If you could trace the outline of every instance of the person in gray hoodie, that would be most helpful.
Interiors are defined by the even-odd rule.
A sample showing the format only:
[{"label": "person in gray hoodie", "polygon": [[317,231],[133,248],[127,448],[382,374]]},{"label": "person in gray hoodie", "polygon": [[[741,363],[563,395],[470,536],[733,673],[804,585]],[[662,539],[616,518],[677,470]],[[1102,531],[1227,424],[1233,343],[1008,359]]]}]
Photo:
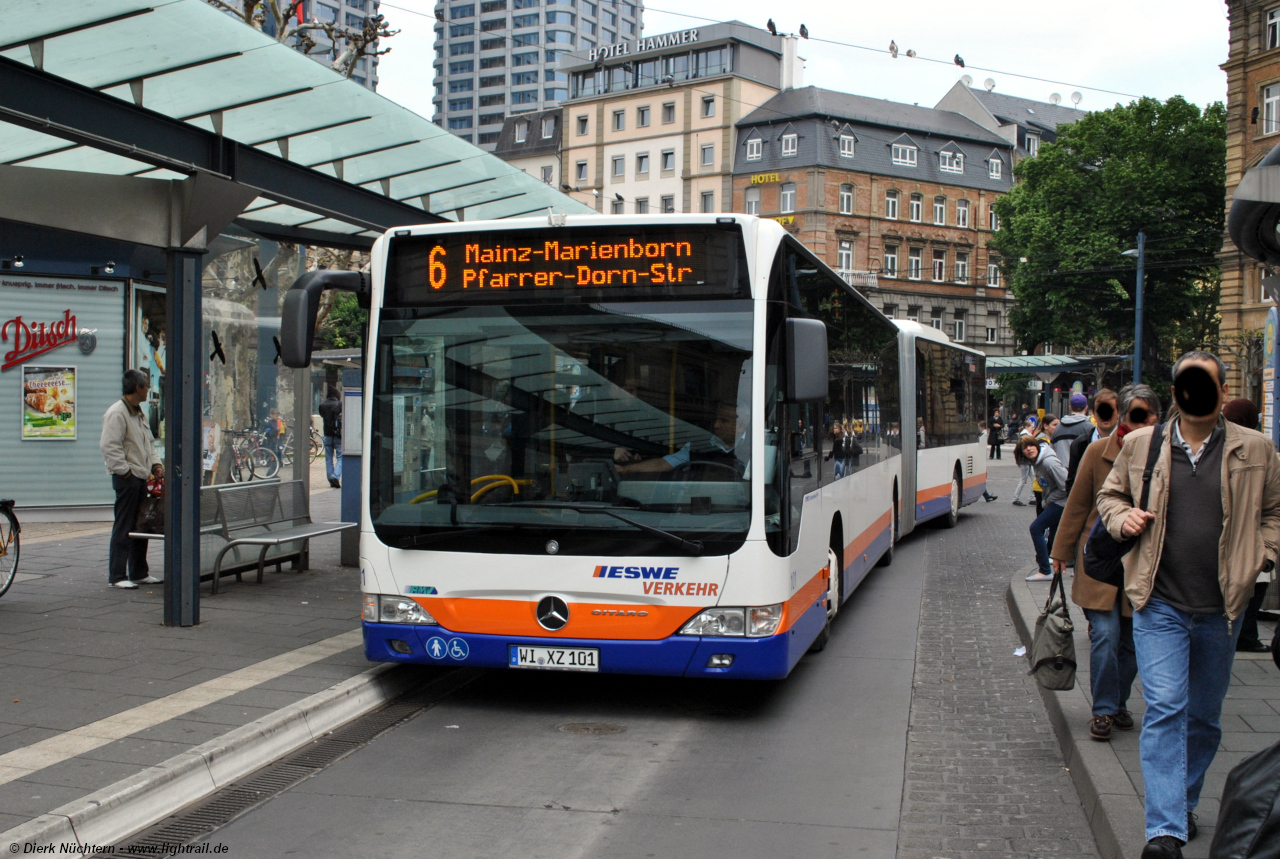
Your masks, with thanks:
[{"label": "person in gray hoodie", "polygon": [[1077,437],[1093,435],[1094,427],[1086,414],[1088,407],[1088,399],[1083,393],[1077,393],[1070,397],[1069,404],[1071,413],[1062,418],[1052,437],[1052,446],[1058,458],[1069,470],[1071,447]]},{"label": "person in gray hoodie", "polygon": [[1061,518],[1067,496],[1067,468],[1054,452],[1052,445],[1042,439],[1026,438],[1019,441],[1023,458],[1033,464],[1036,477],[1042,488],[1044,509],[1032,523],[1029,530],[1035,550],[1038,572],[1026,577],[1027,582],[1049,581],[1053,578],[1046,535],[1055,530]]}]

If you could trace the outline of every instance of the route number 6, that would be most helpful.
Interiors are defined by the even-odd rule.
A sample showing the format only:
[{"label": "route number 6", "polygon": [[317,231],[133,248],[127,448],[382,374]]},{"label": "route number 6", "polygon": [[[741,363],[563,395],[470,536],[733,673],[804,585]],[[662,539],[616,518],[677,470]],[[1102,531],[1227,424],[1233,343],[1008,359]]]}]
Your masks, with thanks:
[{"label": "route number 6", "polygon": [[439,289],[443,287],[446,279],[447,271],[443,259],[445,255],[445,248],[437,246],[430,251],[429,258],[428,277],[430,285],[433,289]]}]

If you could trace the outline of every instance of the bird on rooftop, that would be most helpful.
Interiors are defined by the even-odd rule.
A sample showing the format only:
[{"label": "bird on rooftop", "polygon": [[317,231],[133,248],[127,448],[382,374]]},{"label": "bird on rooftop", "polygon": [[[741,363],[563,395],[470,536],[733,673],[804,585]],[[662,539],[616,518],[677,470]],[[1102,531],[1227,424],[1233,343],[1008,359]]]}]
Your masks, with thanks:
[{"label": "bird on rooftop", "polygon": [[808,39],[809,37],[809,32],[806,26],[802,23],[799,29],[799,34],[801,38]]},{"label": "bird on rooftop", "polygon": [[963,58],[957,53],[954,58],[954,63],[961,68],[965,68],[965,62]]},{"label": "bird on rooftop", "polygon": [[897,58],[899,50],[895,40],[891,40],[888,50],[892,58]]},{"label": "bird on rooftop", "polygon": [[775,24],[772,18],[769,18],[766,25],[767,29],[771,35],[777,35],[777,29]]}]

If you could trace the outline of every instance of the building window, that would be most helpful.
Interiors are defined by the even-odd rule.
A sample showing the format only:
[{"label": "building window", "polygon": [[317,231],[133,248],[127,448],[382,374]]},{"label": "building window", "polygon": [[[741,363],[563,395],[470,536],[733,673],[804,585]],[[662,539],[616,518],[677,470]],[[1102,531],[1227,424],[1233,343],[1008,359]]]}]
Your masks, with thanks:
[{"label": "building window", "polygon": [[839,199],[839,213],[845,215],[852,215],[854,208],[854,192],[853,185],[849,184],[844,184],[840,186]]},{"label": "building window", "polygon": [[896,318],[897,306],[896,304],[887,304],[883,306],[883,311],[885,316],[890,319]]},{"label": "building window", "polygon": [[544,165],[541,169],[541,178],[544,183],[549,184],[554,184],[553,167],[549,165]]},{"label": "building window", "polygon": [[647,214],[649,211],[649,203],[648,198],[637,198],[635,201],[635,214]]},{"label": "building window", "polygon": [[989,210],[989,227],[991,231],[999,231],[1000,227],[999,222],[999,218],[993,206]]},{"label": "building window", "polygon": [[474,60],[464,60],[466,61],[451,62],[449,66],[449,75],[472,73],[474,69]]},{"label": "building window", "polygon": [[968,280],[969,254],[965,253],[956,253],[955,272],[955,282],[962,284],[967,284]]},{"label": "building window", "polygon": [[946,278],[946,251],[934,251],[932,261],[932,279],[936,282],[943,282]]},{"label": "building window", "polygon": [[989,286],[1000,287],[1001,275],[998,263],[989,263],[987,270],[987,282]]},{"label": "building window", "polygon": [[647,106],[637,108],[637,127],[648,127],[650,124],[650,108]]},{"label": "building window", "polygon": [[493,50],[498,50],[503,48],[505,43],[505,37],[498,37],[494,38],[482,39],[480,42],[480,48],[482,51]]},{"label": "building window", "polygon": [[535,13],[533,14],[517,15],[512,18],[512,24],[513,28],[522,28],[539,26],[540,22],[540,16]]},{"label": "building window", "polygon": [[505,75],[497,75],[495,76],[484,76],[480,78],[480,88],[489,88],[497,86],[504,86],[507,80]]},{"label": "building window", "polygon": [[480,28],[482,32],[491,32],[497,30],[503,30],[507,28],[507,18],[498,18],[482,21]]},{"label": "building window", "polygon": [[912,280],[922,280],[922,266],[923,250],[920,248],[910,248],[908,255],[908,278]]},{"label": "building window", "polygon": [[953,341],[962,342],[965,338],[965,312],[962,310],[955,310],[951,334]]},{"label": "building window", "polygon": [[[497,94],[495,95],[484,95],[480,97],[479,106],[483,108],[488,107],[504,105],[506,100],[505,94]],[[505,114],[497,114],[500,123]]]},{"label": "building window", "polygon": [[453,80],[449,82],[449,93],[469,92],[473,90],[474,86],[474,80],[468,77],[467,79]]},{"label": "building window", "polygon": [[965,200],[958,200],[956,208],[956,226],[963,228],[969,227],[969,201]]},{"label": "building window", "polygon": [[930,324],[934,329],[941,330],[943,326],[943,308],[932,308],[930,314]]},{"label": "building window", "polygon": [[962,153],[945,152],[939,152],[940,166],[941,172],[956,173],[963,173],[963,157]]},{"label": "building window", "polygon": [[517,91],[512,93],[512,104],[535,104],[538,100],[538,94],[537,90],[529,90],[525,91]]},{"label": "building window", "polygon": [[494,56],[480,59],[480,68],[485,69],[500,68],[506,66],[506,60],[505,56]]},{"label": "building window", "polygon": [[793,157],[797,154],[798,146],[798,135],[794,133],[783,135],[781,139],[782,143],[782,157]]},{"label": "building window", "polygon": [[473,110],[474,100],[470,97],[465,98],[453,99],[449,100],[449,111],[452,112]]},{"label": "building window", "polygon": [[1280,47],[1280,8],[1270,10],[1267,14],[1266,27],[1266,41],[1267,49],[1272,49]]},{"label": "building window", "polygon": [[923,209],[922,195],[917,193],[910,195],[909,202],[909,220],[913,222],[922,222],[922,207]]},{"label": "building window", "polygon": [[745,207],[745,213],[749,215],[759,215],[761,203],[761,191],[759,187],[752,187],[746,189],[744,197]]},{"label": "building window", "polygon": [[917,151],[916,147],[912,146],[893,144],[891,154],[893,164],[909,166],[915,166],[917,162]]},{"label": "building window", "polygon": [[1043,354],[1046,355],[1054,355],[1054,349],[1053,344],[1049,343],[1044,343]]},{"label": "building window", "polygon": [[481,5],[481,13],[487,13],[506,10],[507,6],[507,0],[485,0]]},{"label": "building window", "polygon": [[993,344],[998,342],[998,337],[999,315],[996,313],[989,313],[985,330],[985,342],[988,344]]},{"label": "building window", "polygon": [[475,46],[474,42],[462,42],[460,43],[452,43],[450,46],[450,55],[455,56],[475,53]]},{"label": "building window", "polygon": [[715,100],[714,96],[706,96],[702,98],[702,117],[711,117],[715,116]]},{"label": "building window", "polygon": [[556,119],[553,117],[547,117],[542,120],[542,139],[551,139],[554,135],[556,124]]},{"label": "building window", "polygon": [[515,127],[515,142],[522,143],[527,140],[528,127],[528,123],[524,122],[518,122]]},{"label": "building window", "polygon": [[946,221],[946,197],[935,197],[933,208],[933,221],[935,225],[945,225]]},{"label": "building window", "polygon": [[[450,26],[449,36],[452,38],[464,37],[474,35],[475,31],[474,23],[468,23],[466,24],[454,25]],[[316,8],[323,10],[329,8],[321,4]]]},{"label": "building window", "polygon": [[621,178],[625,175],[625,156],[614,156],[612,159],[612,174],[614,177]]},{"label": "building window", "polygon": [[898,247],[895,245],[886,245],[884,248],[884,257],[883,272],[886,277],[894,278],[898,277]]},{"label": "building window", "polygon": [[746,160],[751,161],[759,161],[762,157],[762,140],[759,138],[751,138],[746,143]]},{"label": "building window", "polygon": [[701,165],[705,167],[714,166],[714,144],[701,145]]},{"label": "building window", "polygon": [[898,219],[898,210],[899,196],[897,191],[892,190],[886,192],[885,205],[885,218],[894,220]]},{"label": "building window", "polygon": [[468,4],[459,6],[452,7],[450,17],[453,20],[475,16],[475,8],[474,4]]},{"label": "building window", "polygon": [[473,127],[473,118],[470,116],[454,117],[449,118],[449,128],[454,130],[461,129],[468,129]]},{"label": "building window", "polygon": [[490,125],[501,125],[505,118],[505,113],[500,113],[481,114],[479,118],[479,125],[483,126]]},{"label": "building window", "polygon": [[589,120],[588,116],[579,116],[577,119],[577,135],[582,136],[588,134],[589,126]]},{"label": "building window", "polygon": [[539,72],[535,70],[533,71],[514,73],[511,77],[511,81],[512,85],[520,85],[537,84]]},{"label": "building window", "polygon": [[1002,169],[1003,165],[1001,160],[997,158],[994,158],[989,161],[989,178],[994,179],[1000,179],[1002,175]]},{"label": "building window", "polygon": [[576,182],[586,182],[588,177],[587,166],[587,161],[578,161],[576,164]]},{"label": "building window", "polygon": [[642,174],[648,174],[649,170],[649,155],[646,153],[641,153],[636,155],[636,171],[637,175]]},{"label": "building window", "polygon": [[907,309],[907,320],[913,322],[919,322],[919,315],[921,308],[920,306],[911,306],[909,305]]},{"label": "building window", "polygon": [[1040,139],[1039,135],[1031,134],[1027,134],[1025,140],[1027,153],[1029,157],[1033,157],[1038,154]]},{"label": "building window", "polygon": [[837,257],[837,269],[840,271],[852,271],[853,267],[853,251],[852,242],[848,241],[839,241]]},{"label": "building window", "polygon": [[662,124],[669,124],[675,122],[675,103],[665,103],[662,107]]},{"label": "building window", "polygon": [[611,208],[612,214],[624,214],[624,201],[616,200],[611,202]]},{"label": "building window", "polygon": [[1264,87],[1262,93],[1263,108],[1262,113],[1262,134],[1269,134],[1280,130],[1280,84]]},{"label": "building window", "polygon": [[849,158],[853,158],[855,154],[855,138],[851,135],[841,135],[839,139],[839,151],[841,157]]},{"label": "building window", "polygon": [[793,183],[785,183],[781,186],[780,201],[780,212],[784,214],[792,213],[795,211],[796,197],[796,185]]},{"label": "building window", "polygon": [[674,205],[674,196],[663,196],[661,199],[662,213],[671,213],[675,212]]},{"label": "building window", "polygon": [[661,171],[674,171],[675,167],[674,150],[666,150],[661,153]]},{"label": "building window", "polygon": [[613,112],[613,131],[625,130],[625,111],[619,110]]},{"label": "building window", "polygon": [[701,193],[701,206],[700,211],[703,213],[711,213],[715,211],[714,198],[714,192],[706,191]]}]

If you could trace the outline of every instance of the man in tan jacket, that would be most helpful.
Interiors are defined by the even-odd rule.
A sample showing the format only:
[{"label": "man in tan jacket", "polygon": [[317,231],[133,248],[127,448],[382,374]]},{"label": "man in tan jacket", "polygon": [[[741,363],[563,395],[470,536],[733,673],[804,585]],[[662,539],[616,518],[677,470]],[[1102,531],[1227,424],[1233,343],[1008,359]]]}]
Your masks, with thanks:
[{"label": "man in tan jacket", "polygon": [[[1115,539],[1138,538],[1125,560],[1125,590],[1134,608],[1134,636],[1137,662],[1147,706],[1139,749],[1145,788],[1146,845],[1142,859],[1179,859],[1182,845],[1197,835],[1193,813],[1221,737],[1220,710],[1230,681],[1240,618],[1258,575],[1280,551],[1280,460],[1267,437],[1220,419],[1227,392],[1223,362],[1211,353],[1192,351],[1174,365],[1174,399],[1180,414],[1167,424],[1130,433],[1098,499],[1099,516]],[[1148,510],[1136,509],[1153,432],[1162,432],[1163,443],[1150,479]]]},{"label": "man in tan jacket", "polygon": [[1091,738],[1100,741],[1109,741],[1113,729],[1131,730],[1135,724],[1126,704],[1137,672],[1134,650],[1131,607],[1118,588],[1090,577],[1083,561],[1084,548],[1098,515],[1096,500],[1122,449],[1125,436],[1136,429],[1153,425],[1159,420],[1159,400],[1154,391],[1145,384],[1123,388],[1119,402],[1120,424],[1111,435],[1094,442],[1085,449],[1058,528],[1052,553],[1055,572],[1061,574],[1066,563],[1074,560],[1076,573],[1072,585],[1072,601],[1083,610],[1087,619],[1090,642],[1090,681],[1092,696]]},{"label": "man in tan jacket", "polygon": [[109,550],[109,587],[132,589],[143,583],[148,584],[159,583],[164,580],[149,575],[146,557],[148,541],[131,539],[128,534],[135,529],[138,507],[145,493],[148,475],[163,478],[163,467],[145,416],[139,406],[147,399],[149,387],[147,374],[135,369],[130,369],[124,372],[122,382],[123,394],[104,414],[100,448],[116,494],[114,522]]}]

